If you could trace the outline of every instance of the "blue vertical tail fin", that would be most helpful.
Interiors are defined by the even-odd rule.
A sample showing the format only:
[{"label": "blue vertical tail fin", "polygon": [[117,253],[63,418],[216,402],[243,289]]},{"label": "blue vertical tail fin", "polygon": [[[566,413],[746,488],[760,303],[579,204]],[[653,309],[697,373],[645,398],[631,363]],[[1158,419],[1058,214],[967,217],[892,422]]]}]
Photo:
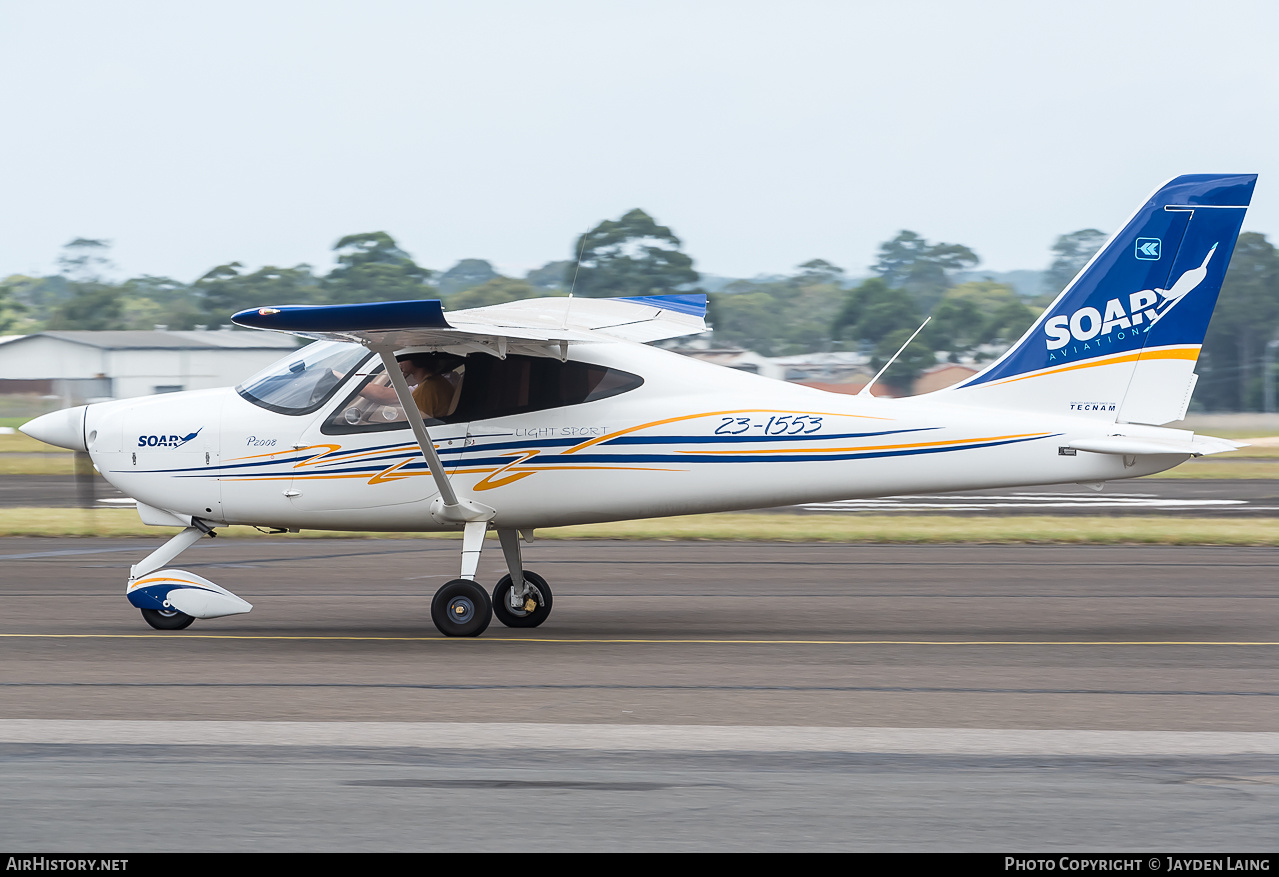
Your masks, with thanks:
[{"label": "blue vertical tail fin", "polygon": [[1193,371],[1256,180],[1256,175],[1184,175],[1158,188],[1120,231],[1111,238],[1014,346],[988,368],[961,384],[939,392],[955,403],[1075,415],[1157,425],[1182,418],[1197,378]]}]

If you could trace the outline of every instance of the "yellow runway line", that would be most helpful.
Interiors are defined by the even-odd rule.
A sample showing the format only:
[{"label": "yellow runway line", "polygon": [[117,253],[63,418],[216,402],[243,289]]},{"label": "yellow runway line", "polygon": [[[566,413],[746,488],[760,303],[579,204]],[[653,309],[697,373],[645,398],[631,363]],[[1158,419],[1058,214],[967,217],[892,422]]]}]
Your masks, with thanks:
[{"label": "yellow runway line", "polygon": [[113,634],[38,634],[0,633],[0,639],[158,639],[171,640],[194,639],[283,641],[441,642],[477,642],[552,644],[657,645],[743,645],[944,646],[1279,646],[1279,641],[1114,641],[954,640],[789,640],[719,639],[641,639],[615,638],[555,639],[499,637],[454,637],[432,636],[423,637],[299,635],[256,635],[163,633]]}]

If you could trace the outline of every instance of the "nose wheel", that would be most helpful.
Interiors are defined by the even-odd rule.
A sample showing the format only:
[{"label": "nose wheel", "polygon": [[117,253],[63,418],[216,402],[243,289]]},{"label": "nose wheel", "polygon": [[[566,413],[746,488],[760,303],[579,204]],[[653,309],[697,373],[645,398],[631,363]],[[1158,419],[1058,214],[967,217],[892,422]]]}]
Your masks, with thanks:
[{"label": "nose wheel", "polygon": [[145,621],[153,628],[159,630],[179,630],[184,629],[193,623],[194,617],[176,610],[168,609],[154,609],[144,608],[140,610]]},{"label": "nose wheel", "polygon": [[432,601],[432,620],[439,631],[446,636],[461,637],[477,637],[488,627],[493,615],[493,608],[488,593],[476,583],[467,579],[459,579],[448,582],[437,591]]},{"label": "nose wheel", "polygon": [[515,628],[535,628],[544,622],[549,615],[552,607],[552,594],[548,584],[540,575],[524,570],[525,589],[523,594],[514,594],[511,575],[504,576],[495,586],[492,597],[493,614],[504,626]]}]

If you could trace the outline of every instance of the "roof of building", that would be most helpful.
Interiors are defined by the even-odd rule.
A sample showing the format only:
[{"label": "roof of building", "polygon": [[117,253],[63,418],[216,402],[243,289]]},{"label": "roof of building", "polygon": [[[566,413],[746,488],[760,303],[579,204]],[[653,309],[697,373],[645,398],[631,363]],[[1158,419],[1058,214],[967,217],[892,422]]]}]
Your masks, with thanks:
[{"label": "roof of building", "polygon": [[114,331],[47,331],[24,336],[28,338],[44,337],[104,349],[291,349],[297,346],[296,340],[291,336],[269,332],[255,332],[234,330],[190,331],[148,331],[136,330]]}]

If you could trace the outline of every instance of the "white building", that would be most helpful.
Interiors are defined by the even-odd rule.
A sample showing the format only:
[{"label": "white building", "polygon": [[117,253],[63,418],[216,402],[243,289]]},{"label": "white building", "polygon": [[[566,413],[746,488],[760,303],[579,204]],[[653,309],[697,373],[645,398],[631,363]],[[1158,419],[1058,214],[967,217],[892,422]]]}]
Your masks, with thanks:
[{"label": "white building", "polygon": [[154,394],[234,385],[299,346],[295,337],[268,332],[224,329],[213,331],[52,331],[4,339],[0,344],[0,394],[57,395],[69,406],[93,399],[134,397]]}]

